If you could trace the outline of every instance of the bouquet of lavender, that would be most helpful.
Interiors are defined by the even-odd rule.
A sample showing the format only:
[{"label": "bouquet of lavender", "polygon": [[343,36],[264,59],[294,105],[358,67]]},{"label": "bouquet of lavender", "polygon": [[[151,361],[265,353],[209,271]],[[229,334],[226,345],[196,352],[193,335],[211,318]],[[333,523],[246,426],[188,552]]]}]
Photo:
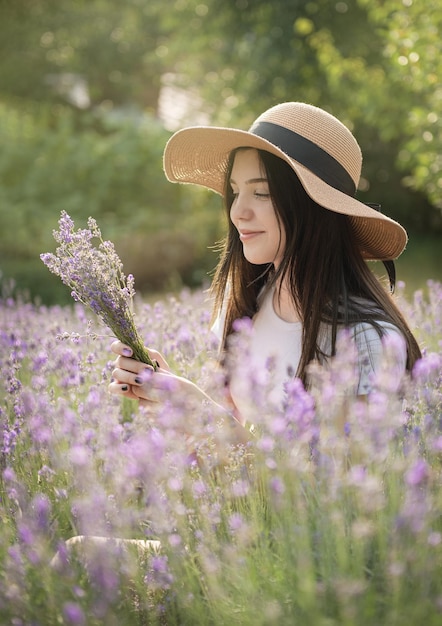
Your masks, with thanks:
[{"label": "bouquet of lavender", "polygon": [[[132,301],[135,293],[133,275],[124,276],[122,263],[116,252],[112,242],[103,240],[100,230],[94,218],[88,218],[88,229],[74,229],[74,222],[66,212],[62,211],[59,222],[59,230],[53,232],[55,240],[60,244],[55,253],[44,253],[39,256],[48,269],[61,278],[62,282],[72,289],[71,294],[75,301],[79,301],[96,313],[105,325],[111,329],[115,337],[132,349],[134,358],[157,369],[157,365],[150,357],[136,328],[132,311]],[[98,239],[99,246],[92,245],[93,239]]]}]

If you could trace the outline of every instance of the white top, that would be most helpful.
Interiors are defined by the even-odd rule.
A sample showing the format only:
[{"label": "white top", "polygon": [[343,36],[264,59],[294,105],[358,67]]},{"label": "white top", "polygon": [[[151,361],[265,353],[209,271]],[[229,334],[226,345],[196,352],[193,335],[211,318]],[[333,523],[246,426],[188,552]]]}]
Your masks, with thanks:
[{"label": "white top", "polygon": [[[249,340],[247,344],[248,354],[243,358],[234,359],[232,376],[230,382],[230,392],[236,407],[242,415],[247,416],[248,398],[251,392],[250,385],[245,379],[252,374],[259,381],[260,372],[267,372],[271,380],[265,379],[267,393],[266,400],[280,406],[285,396],[285,383],[296,374],[301,355],[302,337],[302,322],[289,323],[283,320],[276,314],[273,304],[273,290],[269,290],[265,295],[258,311],[253,318]],[[405,342],[401,333],[394,325],[384,322],[378,322],[384,331],[384,335],[381,340],[376,330],[370,323],[361,323],[353,326],[353,334],[358,355],[359,379],[356,389],[348,390],[356,395],[366,395],[371,391],[373,375],[379,368],[384,350],[383,341],[387,338],[395,338],[394,346],[397,363],[398,379],[405,372],[407,356]],[[220,316],[211,329],[221,341],[223,334],[224,316]],[[331,353],[331,345],[323,345],[322,350],[327,354]],[[331,343],[330,337],[325,343]]]}]

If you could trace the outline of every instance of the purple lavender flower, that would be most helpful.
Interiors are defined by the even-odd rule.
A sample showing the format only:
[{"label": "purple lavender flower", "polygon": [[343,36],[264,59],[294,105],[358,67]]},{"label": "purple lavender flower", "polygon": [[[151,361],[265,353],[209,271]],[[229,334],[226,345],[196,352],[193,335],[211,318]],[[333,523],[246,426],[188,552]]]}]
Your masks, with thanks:
[{"label": "purple lavender flower", "polygon": [[84,613],[81,607],[77,603],[71,602],[66,602],[63,607],[63,614],[65,619],[67,623],[73,626],[83,626],[86,622],[86,618]]},{"label": "purple lavender flower", "polygon": [[278,495],[282,495],[285,491],[285,487],[284,483],[279,476],[275,476],[271,478],[270,483],[270,487],[273,493]]},{"label": "purple lavender flower", "polygon": [[411,486],[415,486],[419,485],[423,483],[428,479],[429,473],[429,468],[427,462],[423,459],[418,459],[412,467],[408,471],[406,474],[406,480],[407,484]]},{"label": "purple lavender flower", "polygon": [[[112,331],[118,339],[132,348],[134,358],[150,365],[156,369],[156,365],[151,359],[136,328],[131,306],[134,293],[134,279],[131,274],[126,278],[123,272],[123,267],[112,243],[102,239],[101,231],[93,218],[88,219],[88,229],[74,229],[74,222],[66,212],[62,211],[59,223],[59,230],[53,233],[55,240],[60,244],[55,254],[49,253],[40,254],[40,258],[50,271],[60,277],[63,283],[70,287],[73,299],[82,303],[92,310]],[[99,239],[98,247],[92,244],[93,239]]]},{"label": "purple lavender flower", "polygon": [[235,513],[237,512],[231,514],[228,520],[230,531],[234,533],[234,532],[239,530],[243,527],[244,521],[243,516],[239,513]]},{"label": "purple lavender flower", "polygon": [[433,378],[440,377],[442,369],[442,356],[436,353],[431,352],[427,354],[421,359],[417,361],[413,369],[413,375],[418,381],[422,381],[424,382]]},{"label": "purple lavender flower", "polygon": [[173,576],[170,571],[169,567],[168,556],[154,556],[151,561],[151,569],[147,574],[145,578],[145,582],[148,587],[154,589],[162,589],[166,590],[170,588],[174,580]]},{"label": "purple lavender flower", "polygon": [[34,511],[35,519],[37,527],[40,531],[45,531],[48,529],[50,521],[51,505],[49,498],[43,494],[38,494],[33,498],[32,504]]}]

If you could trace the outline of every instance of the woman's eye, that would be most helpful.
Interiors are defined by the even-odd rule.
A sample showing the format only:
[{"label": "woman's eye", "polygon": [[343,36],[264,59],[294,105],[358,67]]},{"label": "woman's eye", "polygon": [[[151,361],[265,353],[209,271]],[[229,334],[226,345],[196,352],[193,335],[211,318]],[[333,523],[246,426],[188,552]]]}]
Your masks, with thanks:
[{"label": "woman's eye", "polygon": [[270,196],[271,195],[267,192],[255,192],[255,196],[259,198],[266,199],[268,199]]}]

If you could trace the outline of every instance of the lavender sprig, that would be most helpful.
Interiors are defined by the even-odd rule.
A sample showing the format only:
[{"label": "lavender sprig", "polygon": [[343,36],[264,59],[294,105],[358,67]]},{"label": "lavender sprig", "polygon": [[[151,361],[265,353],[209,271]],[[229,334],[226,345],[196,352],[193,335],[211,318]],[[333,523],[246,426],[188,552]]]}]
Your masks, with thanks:
[{"label": "lavender sprig", "polygon": [[[91,217],[88,220],[88,229],[75,229],[74,222],[66,212],[62,210],[59,222],[59,231],[53,230],[54,237],[59,246],[54,253],[42,253],[40,258],[50,271],[60,277],[63,283],[69,287],[74,300],[80,302],[93,311],[121,342],[132,348],[134,358],[157,369],[157,365],[150,357],[136,328],[131,306],[135,295],[133,275],[124,276],[123,265],[115,250],[113,243],[109,241],[104,241],[96,220]],[[99,246],[93,244],[93,239],[98,239]]]}]

